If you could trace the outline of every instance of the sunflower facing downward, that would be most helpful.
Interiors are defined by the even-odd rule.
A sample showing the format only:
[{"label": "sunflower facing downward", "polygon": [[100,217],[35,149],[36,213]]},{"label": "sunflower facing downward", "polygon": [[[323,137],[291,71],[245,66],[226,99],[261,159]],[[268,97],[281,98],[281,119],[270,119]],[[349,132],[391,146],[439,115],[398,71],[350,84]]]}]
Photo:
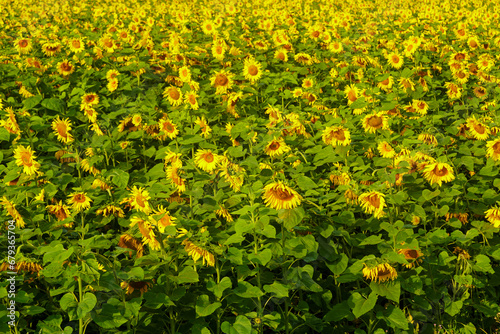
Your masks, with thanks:
[{"label": "sunflower facing downward", "polygon": [[500,226],[500,208],[499,208],[496,206],[490,209],[485,212],[486,216],[485,215],[486,218],[494,227],[499,228]]},{"label": "sunflower facing downward", "polygon": [[253,58],[249,58],[245,60],[243,73],[246,79],[253,83],[260,79],[262,75],[261,64],[254,59]]},{"label": "sunflower facing downward", "polygon": [[71,205],[71,207],[75,212],[79,212],[87,209],[90,208],[90,204],[92,200],[83,192],[75,192],[71,194],[70,194],[68,199],[67,200],[68,205]]},{"label": "sunflower facing downward", "polygon": [[23,171],[26,175],[30,176],[36,173],[41,165],[35,161],[36,156],[35,156],[33,151],[30,146],[25,147],[21,145],[13,151],[17,166],[23,166]]},{"label": "sunflower facing downward", "polygon": [[345,146],[349,145],[351,142],[350,132],[342,126],[334,126],[326,128],[323,132],[322,135],[323,142],[327,145],[331,145],[335,147],[340,145]]},{"label": "sunflower facing downward", "polygon": [[372,191],[370,192],[361,194],[358,199],[358,200],[362,207],[365,212],[369,214],[373,213],[374,217],[379,218],[385,215],[383,210],[385,206],[385,201],[384,197],[385,195],[379,192]]},{"label": "sunflower facing downward", "polygon": [[442,185],[442,182],[449,182],[455,179],[452,168],[449,164],[445,163],[440,163],[436,162],[427,165],[423,171],[424,177],[431,185],[434,184]]},{"label": "sunflower facing downward", "polygon": [[70,143],[74,140],[72,136],[69,132],[71,129],[71,122],[68,118],[61,120],[58,115],[55,120],[52,123],[52,128],[58,140],[66,144]]},{"label": "sunflower facing downward", "polygon": [[397,279],[397,273],[394,267],[387,263],[383,263],[373,267],[367,266],[366,263],[362,271],[365,278],[373,281],[377,281],[381,283],[391,280]]},{"label": "sunflower facing downward", "polygon": [[264,189],[264,193],[262,197],[264,199],[266,207],[267,206],[278,210],[283,209],[291,209],[296,207],[301,204],[302,197],[296,191],[284,184],[280,181],[266,185]]},{"label": "sunflower facing downward", "polygon": [[413,249],[399,249],[397,253],[402,254],[406,257],[405,258],[409,263],[405,265],[408,268],[412,268],[419,264],[422,260],[423,253],[419,250]]}]

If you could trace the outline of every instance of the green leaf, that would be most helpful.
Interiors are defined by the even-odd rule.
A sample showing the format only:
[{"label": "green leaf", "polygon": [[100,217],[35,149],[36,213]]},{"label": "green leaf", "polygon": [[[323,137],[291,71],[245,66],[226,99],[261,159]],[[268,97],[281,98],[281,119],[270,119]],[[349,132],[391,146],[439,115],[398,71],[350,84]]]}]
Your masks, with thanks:
[{"label": "green leaf", "polygon": [[77,318],[77,311],[78,303],[74,294],[69,292],[68,292],[61,298],[60,303],[61,309],[68,313],[69,319],[72,320]]},{"label": "green leaf", "polygon": [[199,281],[199,277],[197,272],[191,267],[185,267],[179,274],[177,277],[177,282],[181,284],[184,283],[194,283]]},{"label": "green leaf", "polygon": [[81,302],[78,303],[77,313],[78,319],[82,319],[83,318],[94,308],[97,303],[97,299],[93,293],[87,292],[84,296]]},{"label": "green leaf", "polygon": [[245,281],[243,281],[238,283],[238,287],[232,291],[238,296],[244,298],[257,298],[263,296],[264,294],[259,288]]},{"label": "green leaf", "polygon": [[274,283],[270,285],[264,285],[263,290],[268,293],[272,293],[278,298],[283,298],[288,297],[289,287],[280,283],[276,282],[272,282]]},{"label": "green leaf", "polygon": [[0,141],[9,141],[10,139],[10,134],[4,127],[0,127]]},{"label": "green leaf", "polygon": [[91,313],[93,319],[95,323],[104,329],[109,329],[116,328],[127,322],[128,320],[123,314],[123,309],[121,310],[114,305],[108,303],[102,304],[102,310],[98,313]]},{"label": "green leaf", "polygon": [[208,282],[207,283],[207,289],[212,292],[214,293],[215,297],[220,298],[222,297],[223,293],[226,289],[230,289],[232,287],[232,283],[230,278],[229,277],[225,277],[217,284],[212,280]]},{"label": "green leaf", "polygon": [[473,266],[473,270],[483,272],[494,273],[489,257],[485,255],[481,254],[480,254],[475,257],[476,262]]},{"label": "green leaf", "polygon": [[198,296],[196,303],[196,314],[200,317],[204,317],[208,316],[217,310],[222,304],[219,302],[210,303],[208,295],[200,295],[202,296]]},{"label": "green leaf", "polygon": [[62,113],[64,112],[65,108],[66,105],[65,105],[64,101],[61,100],[56,98],[46,98],[48,99],[44,99],[41,103],[44,108]]},{"label": "green leaf", "polygon": [[43,313],[46,309],[42,307],[33,305],[28,305],[23,308],[23,314],[32,315]]},{"label": "green leaf", "polygon": [[145,302],[144,306],[149,308],[156,309],[157,309],[164,305],[167,306],[175,306],[175,305],[171,300],[165,293],[151,292],[148,291],[143,295],[146,302]]},{"label": "green leaf", "polygon": [[399,308],[392,305],[389,305],[387,309],[384,313],[385,316],[388,321],[389,325],[393,328],[396,328],[404,330],[409,330],[408,321],[403,311]]},{"label": "green leaf", "polygon": [[258,252],[257,254],[251,253],[247,256],[249,260],[255,263],[257,263],[264,266],[271,260],[272,256],[272,251],[268,248]]},{"label": "green leaf", "polygon": [[247,317],[240,315],[238,315],[235,322],[232,326],[228,321],[223,322],[221,326],[221,330],[226,334],[251,334],[252,332],[252,325],[250,321]]},{"label": "green leaf", "polygon": [[358,292],[354,292],[351,296],[348,301],[349,306],[350,306],[355,317],[358,318],[365,314],[373,309],[377,301],[378,297],[376,293],[372,292],[367,299],[363,298]]},{"label": "green leaf", "polygon": [[43,96],[41,95],[37,95],[28,98],[23,101],[24,107],[26,110],[30,110],[31,109],[37,105],[43,100]]},{"label": "green leaf", "polygon": [[292,209],[285,209],[279,210],[278,217],[279,218],[283,220],[285,228],[289,230],[296,226],[301,222],[304,217],[305,213],[303,208],[299,207]]},{"label": "green leaf", "polygon": [[317,184],[311,179],[308,177],[301,174],[296,178],[296,182],[299,187],[303,190],[305,191],[317,188]]},{"label": "green leaf", "polygon": [[126,189],[130,177],[128,173],[127,172],[120,169],[114,169],[110,171],[110,175],[112,178],[112,182],[120,189]]},{"label": "green leaf", "polygon": [[155,180],[161,178],[165,176],[164,165],[164,163],[158,163],[160,164],[156,164],[155,166],[148,170],[147,174],[146,172],[146,177],[147,177],[151,180]]},{"label": "green leaf", "polygon": [[62,244],[58,244],[50,248],[50,250],[45,253],[43,257],[43,263],[46,264],[50,262],[62,262],[70,257],[73,253],[73,248],[71,247],[67,250],[65,250]]},{"label": "green leaf", "polygon": [[359,245],[360,246],[369,245],[373,245],[378,244],[384,241],[384,240],[381,239],[380,235],[371,235],[363,240]]},{"label": "green leaf", "polygon": [[397,302],[395,303],[399,303],[401,289],[401,285],[399,281],[383,283],[378,283],[374,281],[373,280],[370,284],[370,286],[371,290],[378,295],[385,297],[390,300]]},{"label": "green leaf", "polygon": [[338,275],[342,274],[346,269],[348,265],[348,258],[346,254],[342,253],[341,252],[339,259],[332,264],[326,262],[326,266],[331,270],[333,274]]},{"label": "green leaf", "polygon": [[452,316],[454,316],[458,314],[463,306],[463,304],[462,300],[452,301],[450,299],[450,302],[446,304],[445,305],[445,312]]},{"label": "green leaf", "polygon": [[326,322],[337,322],[352,315],[351,310],[350,312],[349,307],[347,301],[343,301],[342,303],[337,304],[324,316],[323,321]]}]

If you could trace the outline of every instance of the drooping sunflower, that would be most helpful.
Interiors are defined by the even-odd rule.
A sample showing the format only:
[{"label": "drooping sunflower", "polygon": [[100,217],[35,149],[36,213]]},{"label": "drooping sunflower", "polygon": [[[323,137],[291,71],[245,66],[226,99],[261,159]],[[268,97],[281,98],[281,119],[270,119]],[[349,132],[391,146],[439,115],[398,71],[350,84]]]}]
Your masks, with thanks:
[{"label": "drooping sunflower", "polygon": [[462,88],[456,85],[455,83],[451,82],[447,82],[445,83],[445,87],[447,90],[447,94],[450,99],[459,99],[462,95]]},{"label": "drooping sunflower", "polygon": [[291,150],[289,146],[285,143],[283,138],[279,137],[280,138],[274,139],[267,144],[265,148],[265,153],[270,156],[274,158],[279,156]]},{"label": "drooping sunflower", "polygon": [[217,167],[219,161],[219,157],[210,150],[199,149],[196,153],[195,156],[195,163],[197,167],[205,171],[205,172],[212,173]]},{"label": "drooping sunflower", "polygon": [[140,291],[141,295],[141,297],[143,293],[148,291],[149,287],[151,287],[153,283],[142,281],[130,281],[128,282],[123,282],[119,285],[125,290],[126,290],[126,294],[131,294],[136,290]]},{"label": "drooping sunflower", "polygon": [[381,283],[391,280],[397,279],[397,272],[394,267],[387,263],[382,263],[384,264],[379,264],[375,266],[367,266],[366,264],[362,271],[364,277],[373,281],[377,281]]},{"label": "drooping sunflower", "polygon": [[194,123],[201,127],[200,128],[202,133],[202,135],[205,139],[206,138],[209,136],[212,130],[208,124],[208,123],[204,116],[200,117],[202,118],[198,117]]},{"label": "drooping sunflower", "polygon": [[58,220],[58,221],[62,221],[66,219],[71,216],[70,214],[69,207],[66,205],[61,201],[53,205],[50,205],[46,206],[47,211],[51,214],[55,215]]},{"label": "drooping sunflower", "polygon": [[366,132],[371,133],[375,133],[377,130],[382,129],[380,130],[385,130],[389,129],[387,118],[387,117],[383,112],[379,112],[379,113],[368,115],[363,118],[363,127],[365,131]]},{"label": "drooping sunflower", "polygon": [[61,46],[59,42],[53,42],[51,43],[46,43],[42,45],[42,50],[44,54],[48,57],[50,57],[54,56],[61,50]]},{"label": "drooping sunflower", "polygon": [[422,116],[426,115],[429,108],[428,104],[424,101],[420,100],[413,100],[412,105],[418,113]]},{"label": "drooping sunflower", "polygon": [[244,77],[252,83],[254,83],[262,77],[262,71],[261,69],[262,65],[253,58],[247,58],[244,62],[244,67],[243,71]]},{"label": "drooping sunflower", "polygon": [[416,249],[399,249],[397,253],[402,254],[406,257],[405,258],[409,263],[405,265],[408,268],[412,268],[419,264],[422,260],[423,254],[420,250]]},{"label": "drooping sunflower", "polygon": [[19,228],[23,228],[25,225],[23,218],[19,213],[15,207],[15,204],[7,199],[7,197],[3,196],[4,197],[0,198],[0,203],[8,213],[16,222],[16,227]]},{"label": "drooping sunflower", "polygon": [[385,206],[385,195],[379,192],[374,191],[370,191],[370,192],[359,195],[358,200],[364,211],[369,214],[373,214],[375,218],[379,218],[385,215],[383,210]]},{"label": "drooping sunflower", "polygon": [[383,90],[387,92],[391,89],[394,83],[393,77],[391,76],[390,76],[385,79],[381,81],[377,84],[377,88],[378,87]]},{"label": "drooping sunflower", "polygon": [[25,147],[20,144],[14,151],[14,157],[16,160],[16,164],[23,167],[23,171],[26,175],[30,176],[35,174],[40,166],[40,164],[35,161],[36,156],[30,146]]},{"label": "drooping sunflower", "polygon": [[322,138],[323,142],[327,145],[331,145],[335,147],[339,145],[344,146],[348,146],[351,142],[351,138],[349,130],[341,126],[332,126],[325,129],[322,134]]},{"label": "drooping sunflower", "polygon": [[18,52],[22,54],[26,54],[30,52],[32,49],[32,44],[31,39],[27,38],[18,38],[20,39],[16,39],[14,43],[16,48]]},{"label": "drooping sunflower", "polygon": [[486,147],[487,145],[487,152],[486,156],[487,158],[491,158],[495,161],[496,161],[500,160],[500,138],[497,139],[492,141],[488,141]]},{"label": "drooping sunflower", "polygon": [[282,209],[291,209],[296,207],[300,204],[302,200],[302,196],[292,188],[279,181],[268,184],[264,189],[264,193],[262,196],[266,206],[279,210]]},{"label": "drooping sunflower", "polygon": [[404,60],[402,56],[401,56],[396,53],[392,53],[388,55],[388,61],[390,65],[396,69],[400,69],[403,65],[404,64]]},{"label": "drooping sunflower", "polygon": [[77,213],[84,210],[89,209],[91,205],[92,199],[85,194],[87,193],[81,192],[74,192],[68,196],[67,203],[67,204],[72,206],[70,207]]},{"label": "drooping sunflower", "polygon": [[500,208],[496,206],[495,206],[486,211],[485,212],[485,217],[494,227],[499,228],[500,226]]},{"label": "drooping sunflower", "polygon": [[97,215],[101,215],[105,217],[112,216],[110,215],[121,218],[125,217],[123,209],[115,205],[111,204],[101,209],[98,209],[96,212]]},{"label": "drooping sunflower", "polygon": [[222,71],[215,72],[215,75],[211,77],[211,83],[216,89],[216,94],[220,95],[221,94],[227,93],[228,90],[232,88],[233,82],[232,78],[233,76],[234,75],[229,72],[224,70],[220,70]]},{"label": "drooping sunflower", "polygon": [[163,96],[169,101],[172,106],[177,106],[181,104],[183,100],[181,91],[178,87],[170,86],[164,89]]},{"label": "drooping sunflower", "polygon": [[394,149],[387,141],[383,141],[378,144],[377,148],[380,154],[383,158],[387,158],[392,159],[394,156],[395,158],[396,153]]},{"label": "drooping sunflower", "polygon": [[455,177],[453,174],[453,170],[450,165],[446,163],[441,163],[436,162],[427,164],[423,170],[423,175],[426,180],[431,184],[437,184],[441,186],[443,182],[449,182],[455,179]]},{"label": "drooping sunflower", "polygon": [[54,121],[53,121],[51,125],[58,140],[66,144],[70,143],[74,140],[72,135],[70,134],[71,128],[71,122],[68,118],[61,120],[58,115]]},{"label": "drooping sunflower", "polygon": [[185,248],[186,253],[187,252],[188,256],[191,256],[194,262],[195,262],[201,258],[203,262],[203,265],[207,264],[209,266],[215,266],[215,258],[213,254],[202,248],[198,246],[197,246],[188,240],[186,239],[181,243]]},{"label": "drooping sunflower", "polygon": [[305,65],[309,65],[309,66],[313,64],[313,60],[311,56],[305,53],[297,53],[294,57],[295,61],[296,61],[301,64]]}]

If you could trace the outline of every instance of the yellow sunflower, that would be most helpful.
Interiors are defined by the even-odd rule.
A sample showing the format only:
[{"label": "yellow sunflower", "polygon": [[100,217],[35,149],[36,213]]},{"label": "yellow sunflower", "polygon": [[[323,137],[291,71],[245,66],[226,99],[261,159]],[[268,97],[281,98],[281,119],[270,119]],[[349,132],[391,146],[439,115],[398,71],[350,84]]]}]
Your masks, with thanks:
[{"label": "yellow sunflower", "polygon": [[396,153],[394,149],[387,141],[382,141],[384,142],[379,143],[377,147],[378,150],[380,154],[383,158],[393,158],[396,154]]},{"label": "yellow sunflower", "polygon": [[322,138],[323,142],[327,145],[331,145],[335,147],[339,145],[344,146],[348,146],[351,142],[351,138],[349,130],[348,130],[342,126],[332,126],[325,129],[322,134]]},{"label": "yellow sunflower", "polygon": [[201,118],[199,117],[198,116],[195,122],[195,124],[196,124],[201,127],[200,128],[202,132],[202,136],[205,138],[207,138],[210,134],[212,130],[211,129],[207,122],[207,121],[203,115]]},{"label": "yellow sunflower", "polygon": [[116,79],[120,74],[119,70],[111,69],[106,72],[106,79],[110,81],[111,80]]},{"label": "yellow sunflower", "polygon": [[288,60],[287,50],[283,48],[281,48],[277,50],[274,55],[274,58],[279,60],[283,62],[287,62]]},{"label": "yellow sunflower", "polygon": [[197,100],[198,96],[196,92],[194,91],[189,91],[189,92],[185,94],[184,102],[188,105],[189,105],[192,110],[197,110],[199,109],[199,105]]},{"label": "yellow sunflower", "polygon": [[270,156],[273,157],[277,157],[291,150],[289,146],[286,145],[283,138],[279,137],[280,138],[274,139],[266,145],[265,149],[265,153]]},{"label": "yellow sunflower", "polygon": [[362,207],[365,212],[369,214],[373,213],[375,218],[379,218],[385,215],[383,210],[385,206],[385,195],[379,192],[373,191],[359,195],[358,200]]},{"label": "yellow sunflower", "polygon": [[[143,253],[143,246],[142,242],[138,239],[135,238],[128,234],[125,234],[121,235],[118,243],[118,247],[125,248],[136,251],[136,258],[138,258],[142,257]],[[131,256],[133,252],[129,252],[129,256]]]},{"label": "yellow sunflower", "polygon": [[53,121],[51,125],[58,140],[66,144],[70,143],[74,140],[72,136],[69,132],[71,131],[71,122],[68,118],[61,120],[58,115],[54,121]]},{"label": "yellow sunflower", "polygon": [[431,184],[438,184],[440,187],[442,184],[442,182],[449,182],[455,179],[452,168],[448,163],[443,163],[433,162],[435,163],[430,163],[426,165],[423,171],[424,178]]},{"label": "yellow sunflower", "polygon": [[347,85],[344,91],[345,95],[346,93],[346,97],[348,100],[348,105],[350,105],[357,100],[360,94],[360,90],[354,85]]},{"label": "yellow sunflower", "polygon": [[500,160],[500,138],[495,140],[487,142],[487,152],[486,156],[487,158],[491,158],[496,161]]},{"label": "yellow sunflower", "polygon": [[126,294],[131,294],[136,290],[140,291],[141,295],[141,297],[143,293],[148,291],[148,288],[152,286],[152,283],[147,282],[143,281],[131,281],[127,282],[123,282],[119,285],[125,290],[126,290]]},{"label": "yellow sunflower", "polygon": [[393,77],[391,76],[389,76],[389,77],[381,81],[377,84],[377,87],[387,92],[391,89],[394,83]]},{"label": "yellow sunflower", "polygon": [[279,210],[282,209],[291,209],[296,207],[301,204],[302,196],[298,194],[295,190],[279,181],[268,184],[264,189],[264,193],[262,196],[266,206]]},{"label": "yellow sunflower", "polygon": [[233,76],[234,75],[229,72],[224,70],[220,70],[222,71],[215,72],[215,75],[211,77],[211,83],[216,89],[216,94],[220,94],[227,93],[228,90],[232,88],[233,82],[232,78]]},{"label": "yellow sunflower", "polygon": [[385,130],[389,129],[387,118],[387,116],[382,112],[381,112],[374,114],[365,116],[363,120],[363,127],[365,131],[366,132],[370,133],[374,133],[378,130],[380,129]]},{"label": "yellow sunflower", "polygon": [[163,96],[169,101],[172,106],[177,106],[181,104],[183,100],[182,96],[182,92],[178,88],[173,86],[170,86],[164,89]]},{"label": "yellow sunflower", "polygon": [[244,62],[244,67],[243,71],[244,77],[252,83],[254,83],[261,78],[262,74],[262,70],[261,69],[262,65],[254,59],[252,58],[247,58]]},{"label": "yellow sunflower", "polygon": [[197,167],[205,171],[206,172],[212,173],[217,167],[219,161],[219,157],[210,150],[199,149],[196,153],[195,156],[195,163]]},{"label": "yellow sunflower", "polygon": [[169,214],[171,213],[165,209],[162,205],[159,205],[153,212],[154,217],[150,217],[150,221],[154,224],[153,225],[157,226],[160,232],[160,233],[164,233],[166,227],[169,226],[173,226],[177,225],[173,222],[177,219]]},{"label": "yellow sunflower", "polygon": [[466,120],[467,128],[468,126],[469,131],[475,139],[480,140],[484,140],[488,139],[490,132],[490,131],[489,127],[481,122],[474,117],[476,116],[472,116]]},{"label": "yellow sunflower", "polygon": [[183,82],[190,82],[191,80],[191,72],[188,66],[184,66],[178,69],[180,70],[178,71],[179,75],[179,79]]},{"label": "yellow sunflower", "polygon": [[402,254],[406,257],[405,258],[409,263],[405,265],[408,268],[412,268],[419,264],[422,260],[423,253],[419,250],[413,249],[399,249],[397,253]]},{"label": "yellow sunflower", "polygon": [[61,50],[61,46],[59,42],[54,42],[52,43],[46,43],[42,45],[42,50],[44,54],[48,57],[51,57],[55,55]]},{"label": "yellow sunflower", "polygon": [[85,44],[82,39],[80,39],[74,38],[69,41],[69,47],[72,52],[77,53],[81,52],[85,50]]},{"label": "yellow sunflower", "polygon": [[215,258],[213,254],[202,248],[198,246],[197,246],[188,240],[186,239],[181,243],[185,248],[186,253],[187,252],[188,256],[191,256],[194,262],[195,262],[201,258],[203,262],[203,266],[205,263],[209,266],[215,266]]},{"label": "yellow sunflower", "polygon": [[82,110],[86,107],[91,107],[98,104],[99,102],[99,96],[95,93],[87,93],[82,96],[81,109]]},{"label": "yellow sunflower", "polygon": [[113,92],[118,88],[119,82],[117,79],[112,79],[110,80],[109,80],[106,86],[109,91],[109,92]]},{"label": "yellow sunflower", "polygon": [[89,197],[83,192],[74,192],[68,196],[67,203],[67,204],[72,206],[70,207],[77,213],[86,209],[90,208],[91,203],[92,199]]},{"label": "yellow sunflower", "polygon": [[492,208],[491,208],[485,212],[485,217],[494,227],[499,228],[500,226],[500,208],[496,206]]},{"label": "yellow sunflower", "polygon": [[396,69],[400,69],[403,65],[404,61],[403,57],[399,55],[396,53],[392,53],[388,55],[388,61],[390,65]]},{"label": "yellow sunflower", "polygon": [[16,39],[14,43],[16,48],[19,53],[24,54],[29,53],[32,49],[32,44],[31,39],[25,38],[18,38],[20,39]]},{"label": "yellow sunflower", "polygon": [[8,213],[16,222],[16,227],[19,228],[23,228],[25,225],[23,218],[19,213],[15,207],[15,204],[8,200],[7,197],[3,196],[4,197],[0,198],[0,203]]},{"label": "yellow sunflower", "polygon": [[23,171],[26,175],[30,176],[35,174],[40,166],[40,164],[35,161],[36,156],[35,156],[33,151],[30,146],[25,147],[20,144],[14,151],[14,157],[16,160],[16,164],[23,167]]},{"label": "yellow sunflower", "polygon": [[128,203],[131,207],[133,209],[149,214],[151,210],[148,200],[151,199],[148,191],[141,187],[134,186],[130,191],[130,196],[120,203]]},{"label": "yellow sunflower", "polygon": [[59,72],[61,76],[67,76],[74,72],[75,68],[73,64],[69,61],[67,60],[63,60],[63,61],[58,63],[57,66],[58,72]]},{"label": "yellow sunflower", "polygon": [[377,281],[381,283],[391,280],[397,279],[397,272],[394,267],[387,263],[383,263],[373,267],[365,265],[362,271],[364,277],[373,281]]},{"label": "yellow sunflower", "polygon": [[69,207],[65,205],[62,201],[60,201],[54,205],[50,205],[46,206],[47,211],[51,214],[55,215],[59,222],[66,219],[71,216],[70,215]]}]

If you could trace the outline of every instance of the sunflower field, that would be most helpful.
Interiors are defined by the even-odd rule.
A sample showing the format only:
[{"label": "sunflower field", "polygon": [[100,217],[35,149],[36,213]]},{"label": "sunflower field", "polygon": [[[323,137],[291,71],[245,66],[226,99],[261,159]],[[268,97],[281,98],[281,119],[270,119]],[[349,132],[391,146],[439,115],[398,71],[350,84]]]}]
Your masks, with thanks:
[{"label": "sunflower field", "polygon": [[498,333],[500,328],[500,117],[500,7],[497,0],[348,1],[332,0],[236,1],[196,0],[178,1],[0,0],[0,230],[0,333],[84,334],[88,333],[243,334],[260,333]]}]

